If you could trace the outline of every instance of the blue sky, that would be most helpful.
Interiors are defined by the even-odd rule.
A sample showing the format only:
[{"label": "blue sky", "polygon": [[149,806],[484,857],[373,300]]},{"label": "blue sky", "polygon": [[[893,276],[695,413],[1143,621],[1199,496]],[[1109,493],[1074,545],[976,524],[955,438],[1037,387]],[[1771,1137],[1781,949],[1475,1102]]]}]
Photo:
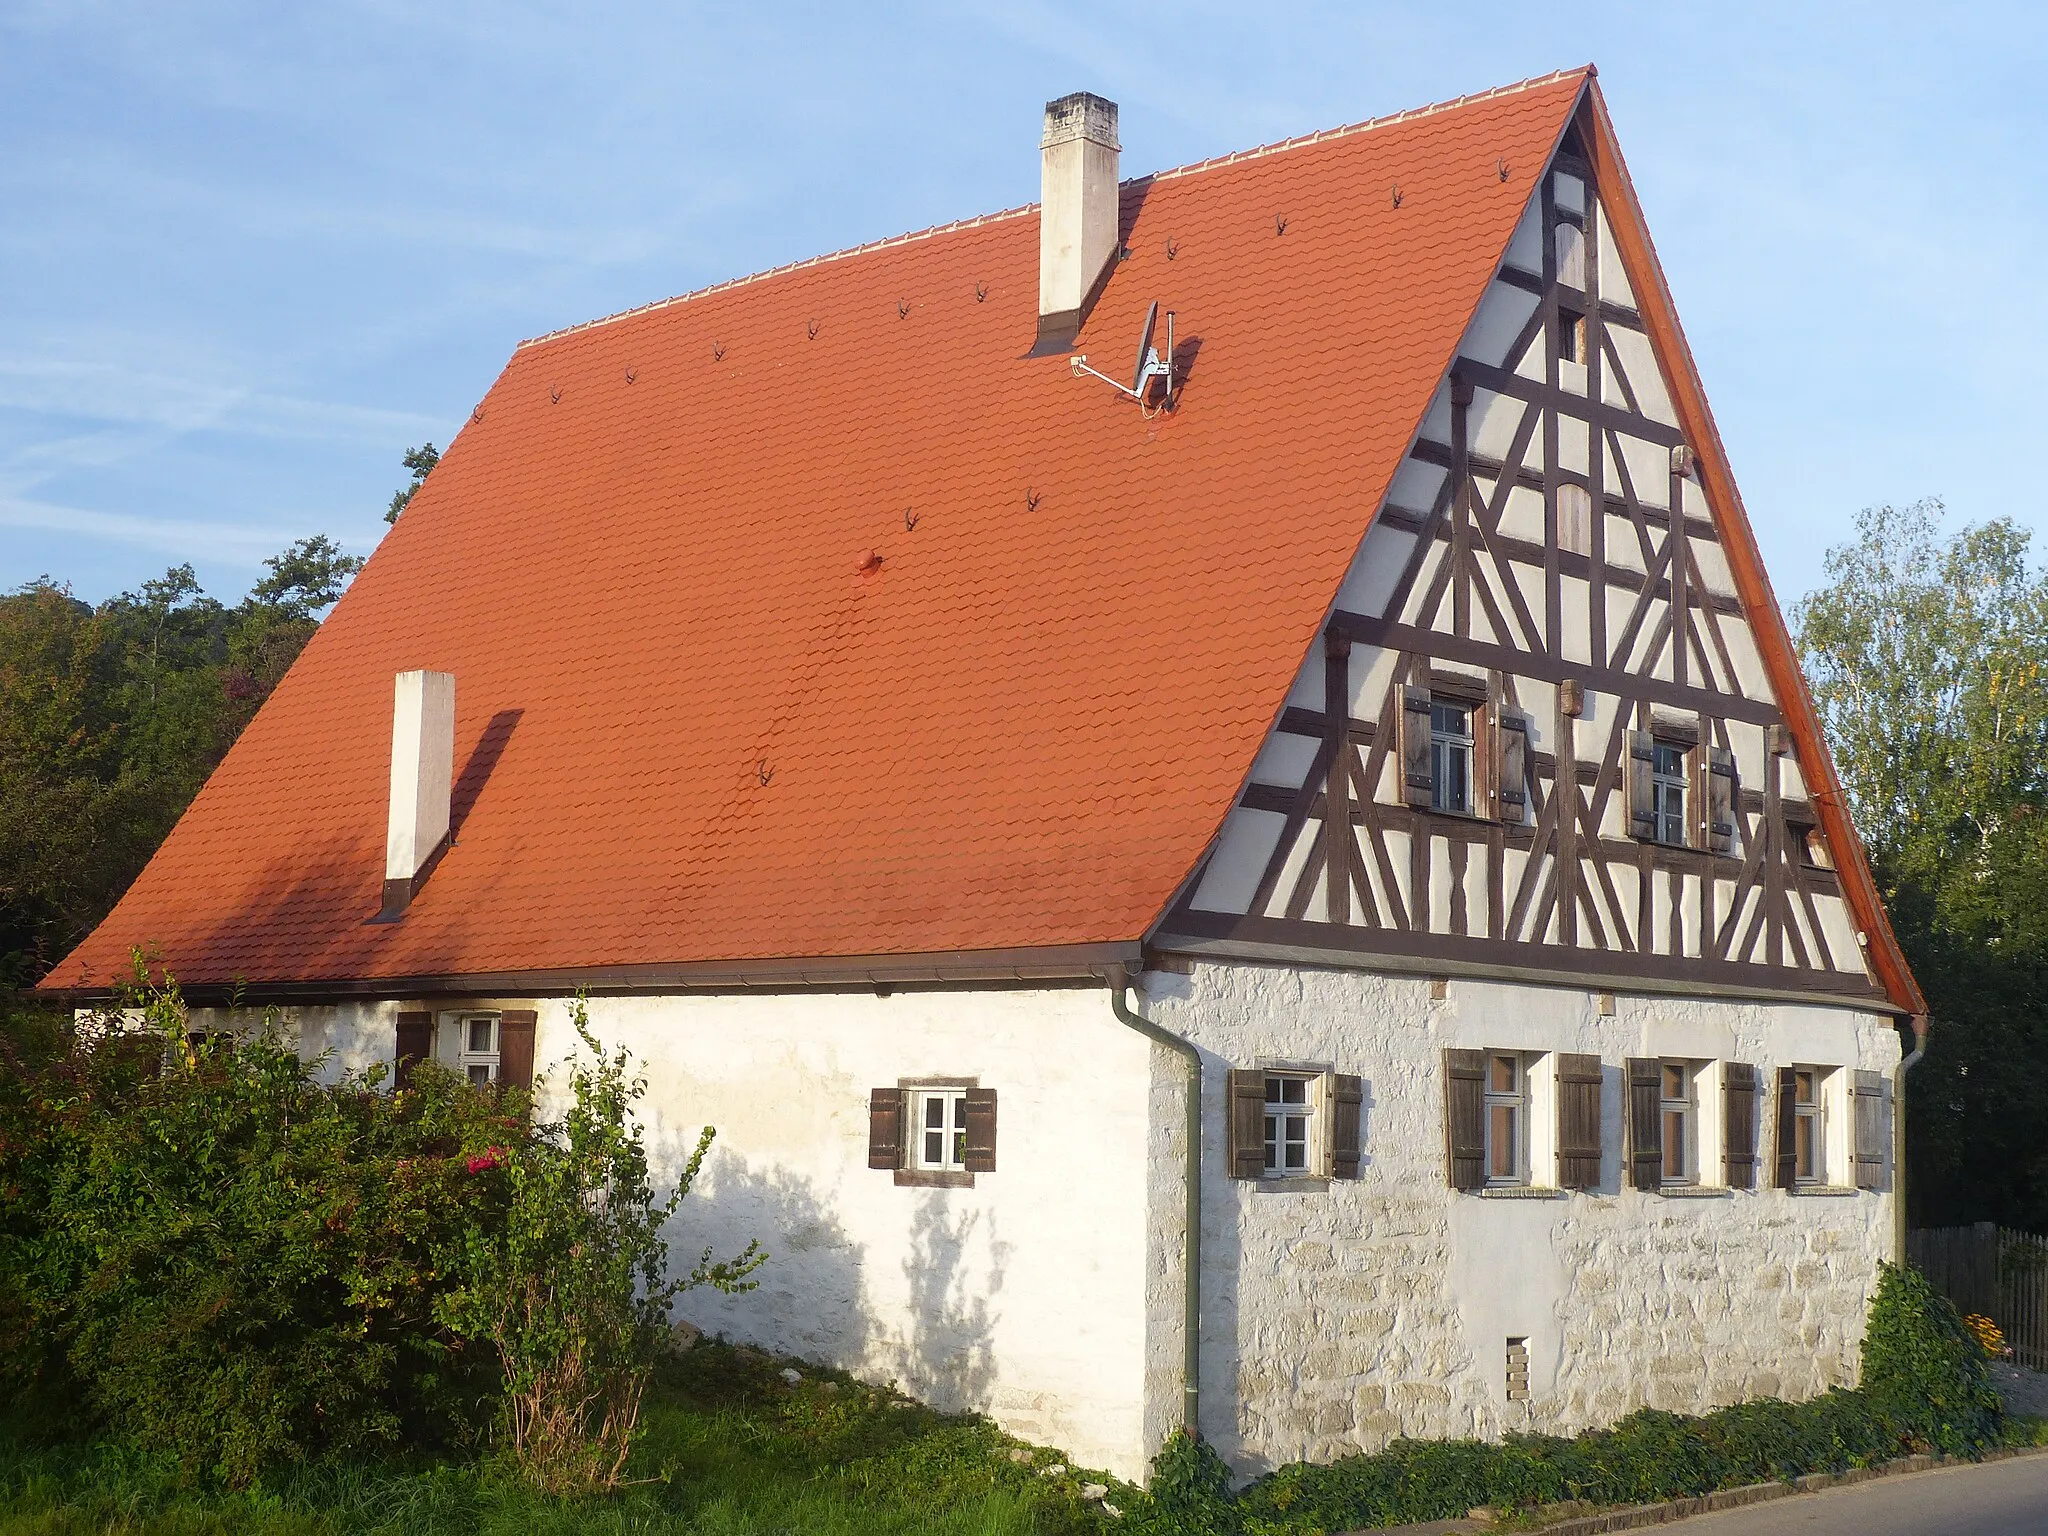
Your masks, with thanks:
[{"label": "blue sky", "polygon": [[412,443],[446,443],[521,337],[806,255],[1036,198],[1038,115],[1047,97],[1089,88],[1121,102],[1125,174],[1139,173],[1595,60],[1780,597],[1808,591],[1862,505],[1941,494],[1958,522],[2004,514],[2043,527],[2035,463],[2048,410],[2048,325],[2038,277],[2048,239],[2048,21],[2039,7],[1295,4],[806,6],[337,0],[321,5],[0,0],[0,589],[47,573],[98,599],[189,559],[217,595],[239,596],[270,552],[316,530],[366,552]]}]

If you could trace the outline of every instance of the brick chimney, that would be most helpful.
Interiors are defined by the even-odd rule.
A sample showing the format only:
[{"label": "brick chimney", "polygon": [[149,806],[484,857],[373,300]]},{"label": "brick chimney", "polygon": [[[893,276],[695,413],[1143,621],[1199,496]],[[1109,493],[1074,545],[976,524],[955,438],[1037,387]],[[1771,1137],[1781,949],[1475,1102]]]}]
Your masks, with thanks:
[{"label": "brick chimney", "polygon": [[415,670],[396,674],[392,741],[386,863],[381,918],[391,920],[402,914],[446,843],[450,828],[453,765],[455,680],[450,673]]},{"label": "brick chimney", "polygon": [[1071,344],[1115,263],[1119,242],[1119,176],[1118,109],[1115,103],[1083,91],[1046,104],[1042,142],[1041,255],[1039,320],[1035,352],[1063,351]]}]

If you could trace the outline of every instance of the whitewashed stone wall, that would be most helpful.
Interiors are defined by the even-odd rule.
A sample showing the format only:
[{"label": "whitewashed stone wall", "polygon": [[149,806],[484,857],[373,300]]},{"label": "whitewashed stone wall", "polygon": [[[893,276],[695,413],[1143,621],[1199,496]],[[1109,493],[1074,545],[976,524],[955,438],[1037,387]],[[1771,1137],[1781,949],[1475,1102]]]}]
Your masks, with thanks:
[{"label": "whitewashed stone wall", "polygon": [[[1899,1046],[1882,1016],[1812,1006],[1622,996],[1606,1018],[1589,992],[1454,979],[1434,1002],[1424,978],[1197,961],[1189,975],[1149,974],[1143,1009],[1205,1052],[1203,1430],[1240,1472],[1378,1448],[1397,1435],[1432,1437],[1600,1427],[1643,1405],[1692,1412],[1762,1394],[1803,1397],[1852,1380],[1867,1298],[1892,1228],[1889,1195],[1793,1196],[1772,1189],[1680,1199],[1622,1189],[1622,1061],[1632,1056],[1890,1069]],[[710,1331],[895,1382],[942,1407],[985,1411],[1008,1430],[1133,1478],[1181,1418],[1183,1062],[1116,1023],[1100,988],[593,999],[592,1028],[645,1063],[657,1172],[671,1177],[707,1122],[720,1132],[703,1180],[670,1235],[679,1262],[759,1237],[772,1256],[756,1293],[733,1299],[693,1292],[677,1310]],[[1450,1047],[1596,1053],[1609,1066],[1600,1190],[1539,1200],[1455,1193],[1445,1182],[1441,1050]],[[1326,1063],[1367,1080],[1362,1177],[1282,1194],[1225,1177],[1224,1071],[1275,1059]],[[998,1166],[971,1189],[908,1189],[866,1166],[868,1090],[905,1077],[973,1076],[999,1091]],[[398,1001],[288,1010],[302,1050],[337,1072],[392,1059]],[[504,1003],[539,1009],[537,1063],[544,1073],[572,1047],[565,999]],[[1531,1398],[1505,1398],[1505,1338],[1529,1340]],[[1701,1097],[1705,1172],[1718,1168],[1718,1095]],[[1846,1104],[1831,1125],[1831,1167],[1846,1168]],[[1540,1153],[1551,1108],[1539,1093],[1531,1136]]]},{"label": "whitewashed stone wall", "polygon": [[[1828,1007],[1622,996],[1608,1018],[1588,991],[1457,980],[1434,1002],[1427,979],[1198,962],[1190,975],[1148,975],[1147,1013],[1205,1050],[1204,1431],[1240,1472],[1376,1449],[1393,1437],[1496,1436],[1509,1429],[1566,1432],[1608,1424],[1641,1405],[1693,1412],[1763,1394],[1800,1398],[1853,1380],[1867,1299],[1891,1239],[1889,1195],[1794,1196],[1772,1189],[1680,1199],[1622,1188],[1622,1061],[1644,1055],[1888,1070],[1899,1059],[1896,1034],[1884,1017]],[[1448,1047],[1595,1053],[1608,1065],[1601,1189],[1540,1200],[1455,1193],[1445,1175],[1441,1050]],[[1224,1070],[1266,1059],[1324,1062],[1367,1079],[1362,1177],[1306,1193],[1276,1193],[1224,1177]],[[1528,1338],[1531,1398],[1510,1404],[1504,1387],[1507,1336]],[[1158,1229],[1179,1233],[1178,1193],[1154,1185]],[[1846,1105],[1832,1117],[1831,1169],[1846,1167]],[[1702,1097],[1703,1118],[1718,1128],[1718,1094]]]},{"label": "whitewashed stone wall", "polygon": [[[702,1180],[669,1233],[673,1261],[687,1267],[707,1246],[724,1255],[757,1237],[771,1255],[750,1295],[689,1292],[676,1311],[709,1331],[889,1381],[944,1409],[980,1409],[1016,1435],[1063,1447],[1081,1463],[1137,1478],[1165,1431],[1178,1422],[1179,1290],[1166,1317],[1147,1317],[1147,1268],[1179,1266],[1147,1226],[1159,1161],[1147,1155],[1155,1099],[1178,1106],[1178,1075],[1154,1094],[1147,1041],[1116,1022],[1102,988],[591,999],[590,1025],[602,1043],[630,1047],[651,1082],[646,1105],[658,1178],[672,1178],[707,1123],[719,1131]],[[867,1165],[869,1090],[921,1076],[976,1077],[999,1092],[997,1166],[969,1188],[905,1188]],[[306,1056],[328,1055],[330,1075],[393,1058],[399,1002],[292,1008],[285,1017]],[[503,1006],[538,1008],[536,1066],[544,1074],[574,1046],[566,1000],[503,1000]]]}]

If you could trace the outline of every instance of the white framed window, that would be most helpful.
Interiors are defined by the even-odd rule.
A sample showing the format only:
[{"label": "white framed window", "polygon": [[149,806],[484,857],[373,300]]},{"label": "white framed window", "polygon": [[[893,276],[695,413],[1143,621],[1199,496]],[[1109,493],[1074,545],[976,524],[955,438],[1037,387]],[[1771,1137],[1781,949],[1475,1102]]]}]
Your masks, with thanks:
[{"label": "white framed window", "polygon": [[1264,1118],[1264,1175],[1268,1177],[1308,1177],[1320,1173],[1318,1117],[1321,1081],[1319,1075],[1292,1073],[1267,1073]]},{"label": "white framed window", "polygon": [[1430,733],[1432,785],[1431,809],[1461,814],[1472,813],[1475,743],[1473,706],[1456,701],[1432,700]]},{"label": "white framed window", "polygon": [[1686,801],[1688,773],[1687,768],[1687,751],[1684,747],[1660,740],[1655,743],[1651,777],[1651,808],[1654,820],[1654,840],[1679,847],[1687,844]]},{"label": "white framed window", "polygon": [[1528,1182],[1529,1075],[1523,1058],[1517,1053],[1493,1052],[1487,1056],[1485,1090],[1485,1175],[1488,1186],[1522,1185]]},{"label": "white framed window", "polygon": [[919,1172],[966,1173],[966,1114],[967,1092],[964,1087],[946,1086],[909,1090],[911,1112],[909,1166]]},{"label": "white framed window", "polygon": [[1690,1185],[1699,1182],[1699,1117],[1696,1099],[1696,1075],[1691,1064],[1683,1061],[1666,1060],[1660,1063],[1661,1181],[1666,1186]]},{"label": "white framed window", "polygon": [[457,1016],[454,1022],[458,1044],[458,1069],[472,1086],[482,1087],[499,1080],[501,1063],[501,1020],[497,1014],[464,1014]]},{"label": "white framed window", "polygon": [[1795,1182],[1799,1185],[1825,1185],[1828,1181],[1827,1069],[1815,1067],[1794,1067],[1792,1074],[1793,1157]]}]

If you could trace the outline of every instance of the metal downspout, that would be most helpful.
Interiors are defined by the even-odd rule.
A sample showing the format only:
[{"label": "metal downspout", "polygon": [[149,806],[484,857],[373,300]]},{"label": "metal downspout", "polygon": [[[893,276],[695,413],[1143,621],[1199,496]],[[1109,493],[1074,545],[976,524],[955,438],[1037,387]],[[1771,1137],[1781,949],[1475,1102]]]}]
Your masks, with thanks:
[{"label": "metal downspout", "polygon": [[1904,1265],[1906,1261],[1908,1224],[1906,1201],[1905,1136],[1906,1075],[1924,1056],[1930,1016],[1918,1013],[1910,1019],[1916,1042],[1913,1051],[1903,1058],[1895,1069],[1893,1119],[1893,1174],[1895,1201],[1895,1263]]},{"label": "metal downspout", "polygon": [[1202,1072],[1200,1052],[1189,1042],[1129,1009],[1124,994],[1130,983],[1125,967],[1115,966],[1106,971],[1113,1014],[1122,1023],[1184,1057],[1188,1067],[1185,1095],[1185,1160],[1186,1237],[1184,1247],[1184,1429],[1191,1438],[1199,1439],[1199,1362],[1201,1234]]}]

